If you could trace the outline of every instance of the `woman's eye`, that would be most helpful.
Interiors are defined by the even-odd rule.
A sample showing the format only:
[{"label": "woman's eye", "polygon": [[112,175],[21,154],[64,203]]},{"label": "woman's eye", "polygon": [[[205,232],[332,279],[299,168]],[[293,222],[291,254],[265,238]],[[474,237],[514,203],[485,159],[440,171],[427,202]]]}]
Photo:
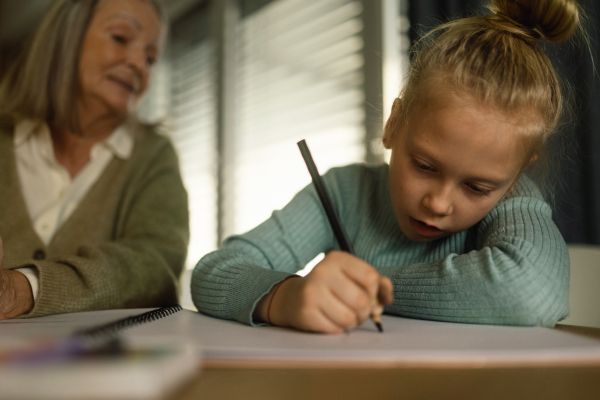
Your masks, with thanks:
[{"label": "woman's eye", "polygon": [[120,35],[112,35],[113,40],[118,43],[121,44],[125,44],[127,40],[126,39],[124,36]]},{"label": "woman's eye", "polygon": [[489,195],[491,191],[492,190],[482,188],[476,185],[471,183],[467,183],[467,186],[473,191],[478,194],[483,195]]},{"label": "woman's eye", "polygon": [[147,64],[150,66],[154,65],[154,64],[156,61],[157,60],[153,57],[148,57],[147,60]]}]

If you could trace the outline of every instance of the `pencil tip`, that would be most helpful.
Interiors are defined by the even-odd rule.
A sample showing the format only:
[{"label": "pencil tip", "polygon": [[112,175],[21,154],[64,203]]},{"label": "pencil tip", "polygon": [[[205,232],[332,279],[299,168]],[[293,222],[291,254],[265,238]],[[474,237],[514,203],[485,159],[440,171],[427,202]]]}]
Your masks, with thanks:
[{"label": "pencil tip", "polygon": [[383,329],[381,323],[379,322],[375,322],[375,324],[379,332],[383,333]]}]

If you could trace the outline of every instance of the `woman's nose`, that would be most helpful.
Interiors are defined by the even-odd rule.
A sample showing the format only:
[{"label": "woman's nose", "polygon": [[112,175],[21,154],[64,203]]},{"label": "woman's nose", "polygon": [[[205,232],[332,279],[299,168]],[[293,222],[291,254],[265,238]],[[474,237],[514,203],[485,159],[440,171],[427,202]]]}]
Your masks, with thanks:
[{"label": "woman's nose", "polygon": [[453,210],[452,194],[450,187],[442,187],[432,188],[424,197],[422,202],[423,202],[424,207],[428,209],[431,213],[437,216],[446,216],[451,214]]},{"label": "woman's nose", "polygon": [[147,61],[147,57],[146,53],[144,49],[138,48],[132,48],[128,55],[128,60],[130,65],[140,74],[144,73],[148,70],[149,66]]}]

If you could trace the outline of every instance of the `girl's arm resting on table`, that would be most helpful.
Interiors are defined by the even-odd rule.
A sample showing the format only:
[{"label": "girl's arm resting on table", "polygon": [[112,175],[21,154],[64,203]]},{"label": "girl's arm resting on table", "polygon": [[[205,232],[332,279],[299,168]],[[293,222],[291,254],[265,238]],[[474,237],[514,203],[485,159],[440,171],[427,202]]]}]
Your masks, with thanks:
[{"label": "girl's arm resting on table", "polygon": [[394,303],[386,308],[387,312],[403,316],[445,321],[471,323],[553,327],[555,323],[569,315],[568,297],[569,291],[569,259],[566,244],[552,220],[551,208],[541,200],[520,197],[511,199],[496,208],[481,221],[477,235],[477,249],[462,255],[452,254],[443,259],[430,264],[418,264],[405,267],[387,267],[379,268],[380,273],[390,277],[394,285]]},{"label": "girl's arm resting on table", "polygon": [[293,272],[279,271],[269,268],[264,257],[257,248],[240,239],[230,241],[223,249],[208,254],[201,259],[193,272],[191,284],[191,292],[193,301],[200,312],[219,318],[236,320],[246,324],[255,326],[264,325],[261,321],[253,320],[254,310],[259,301],[280,282],[290,276],[294,276]]},{"label": "girl's arm resting on table", "polygon": [[[366,319],[377,305],[371,303],[381,289],[380,302],[389,303],[392,299],[392,285],[388,278],[380,276],[374,268],[358,258],[343,252],[332,251],[305,277],[298,277],[292,273],[260,267],[262,257],[257,248],[237,238],[221,250],[209,254],[200,261],[192,276],[192,297],[199,311],[219,318],[232,319],[254,326],[262,325],[269,320],[275,325],[286,326],[304,330],[338,333],[356,326]],[[272,297],[276,290],[276,298]],[[269,318],[269,303],[271,307]]]},{"label": "girl's arm resting on table", "polygon": [[191,286],[192,298],[199,311],[216,317],[235,320],[251,325],[265,325],[262,321],[253,319],[254,312],[260,300],[268,294],[279,282],[294,274],[320,253],[329,251],[335,248],[335,238],[313,186],[309,185],[297,194],[282,210],[274,212],[271,217],[248,233],[229,238],[222,249],[208,254],[199,261],[193,273]]}]

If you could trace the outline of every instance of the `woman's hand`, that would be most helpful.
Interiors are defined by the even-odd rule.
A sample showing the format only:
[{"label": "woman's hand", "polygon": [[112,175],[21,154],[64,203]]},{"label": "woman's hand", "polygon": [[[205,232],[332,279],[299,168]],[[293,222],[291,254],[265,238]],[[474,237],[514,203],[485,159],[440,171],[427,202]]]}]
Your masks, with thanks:
[{"label": "woman's hand", "polygon": [[0,320],[9,319],[28,312],[33,308],[33,297],[30,284],[25,275],[17,271],[7,270],[3,270],[3,245],[1,237],[0,240]]},{"label": "woman's hand", "polygon": [[[262,299],[257,308],[258,317],[266,322],[268,317],[274,325],[286,326],[302,330],[330,333],[341,333],[362,324],[370,315],[382,313],[382,305],[393,302],[391,281],[386,277],[379,275],[375,268],[357,257],[344,252],[332,251],[305,277],[287,279]],[[269,301],[272,305],[268,311]]]}]

